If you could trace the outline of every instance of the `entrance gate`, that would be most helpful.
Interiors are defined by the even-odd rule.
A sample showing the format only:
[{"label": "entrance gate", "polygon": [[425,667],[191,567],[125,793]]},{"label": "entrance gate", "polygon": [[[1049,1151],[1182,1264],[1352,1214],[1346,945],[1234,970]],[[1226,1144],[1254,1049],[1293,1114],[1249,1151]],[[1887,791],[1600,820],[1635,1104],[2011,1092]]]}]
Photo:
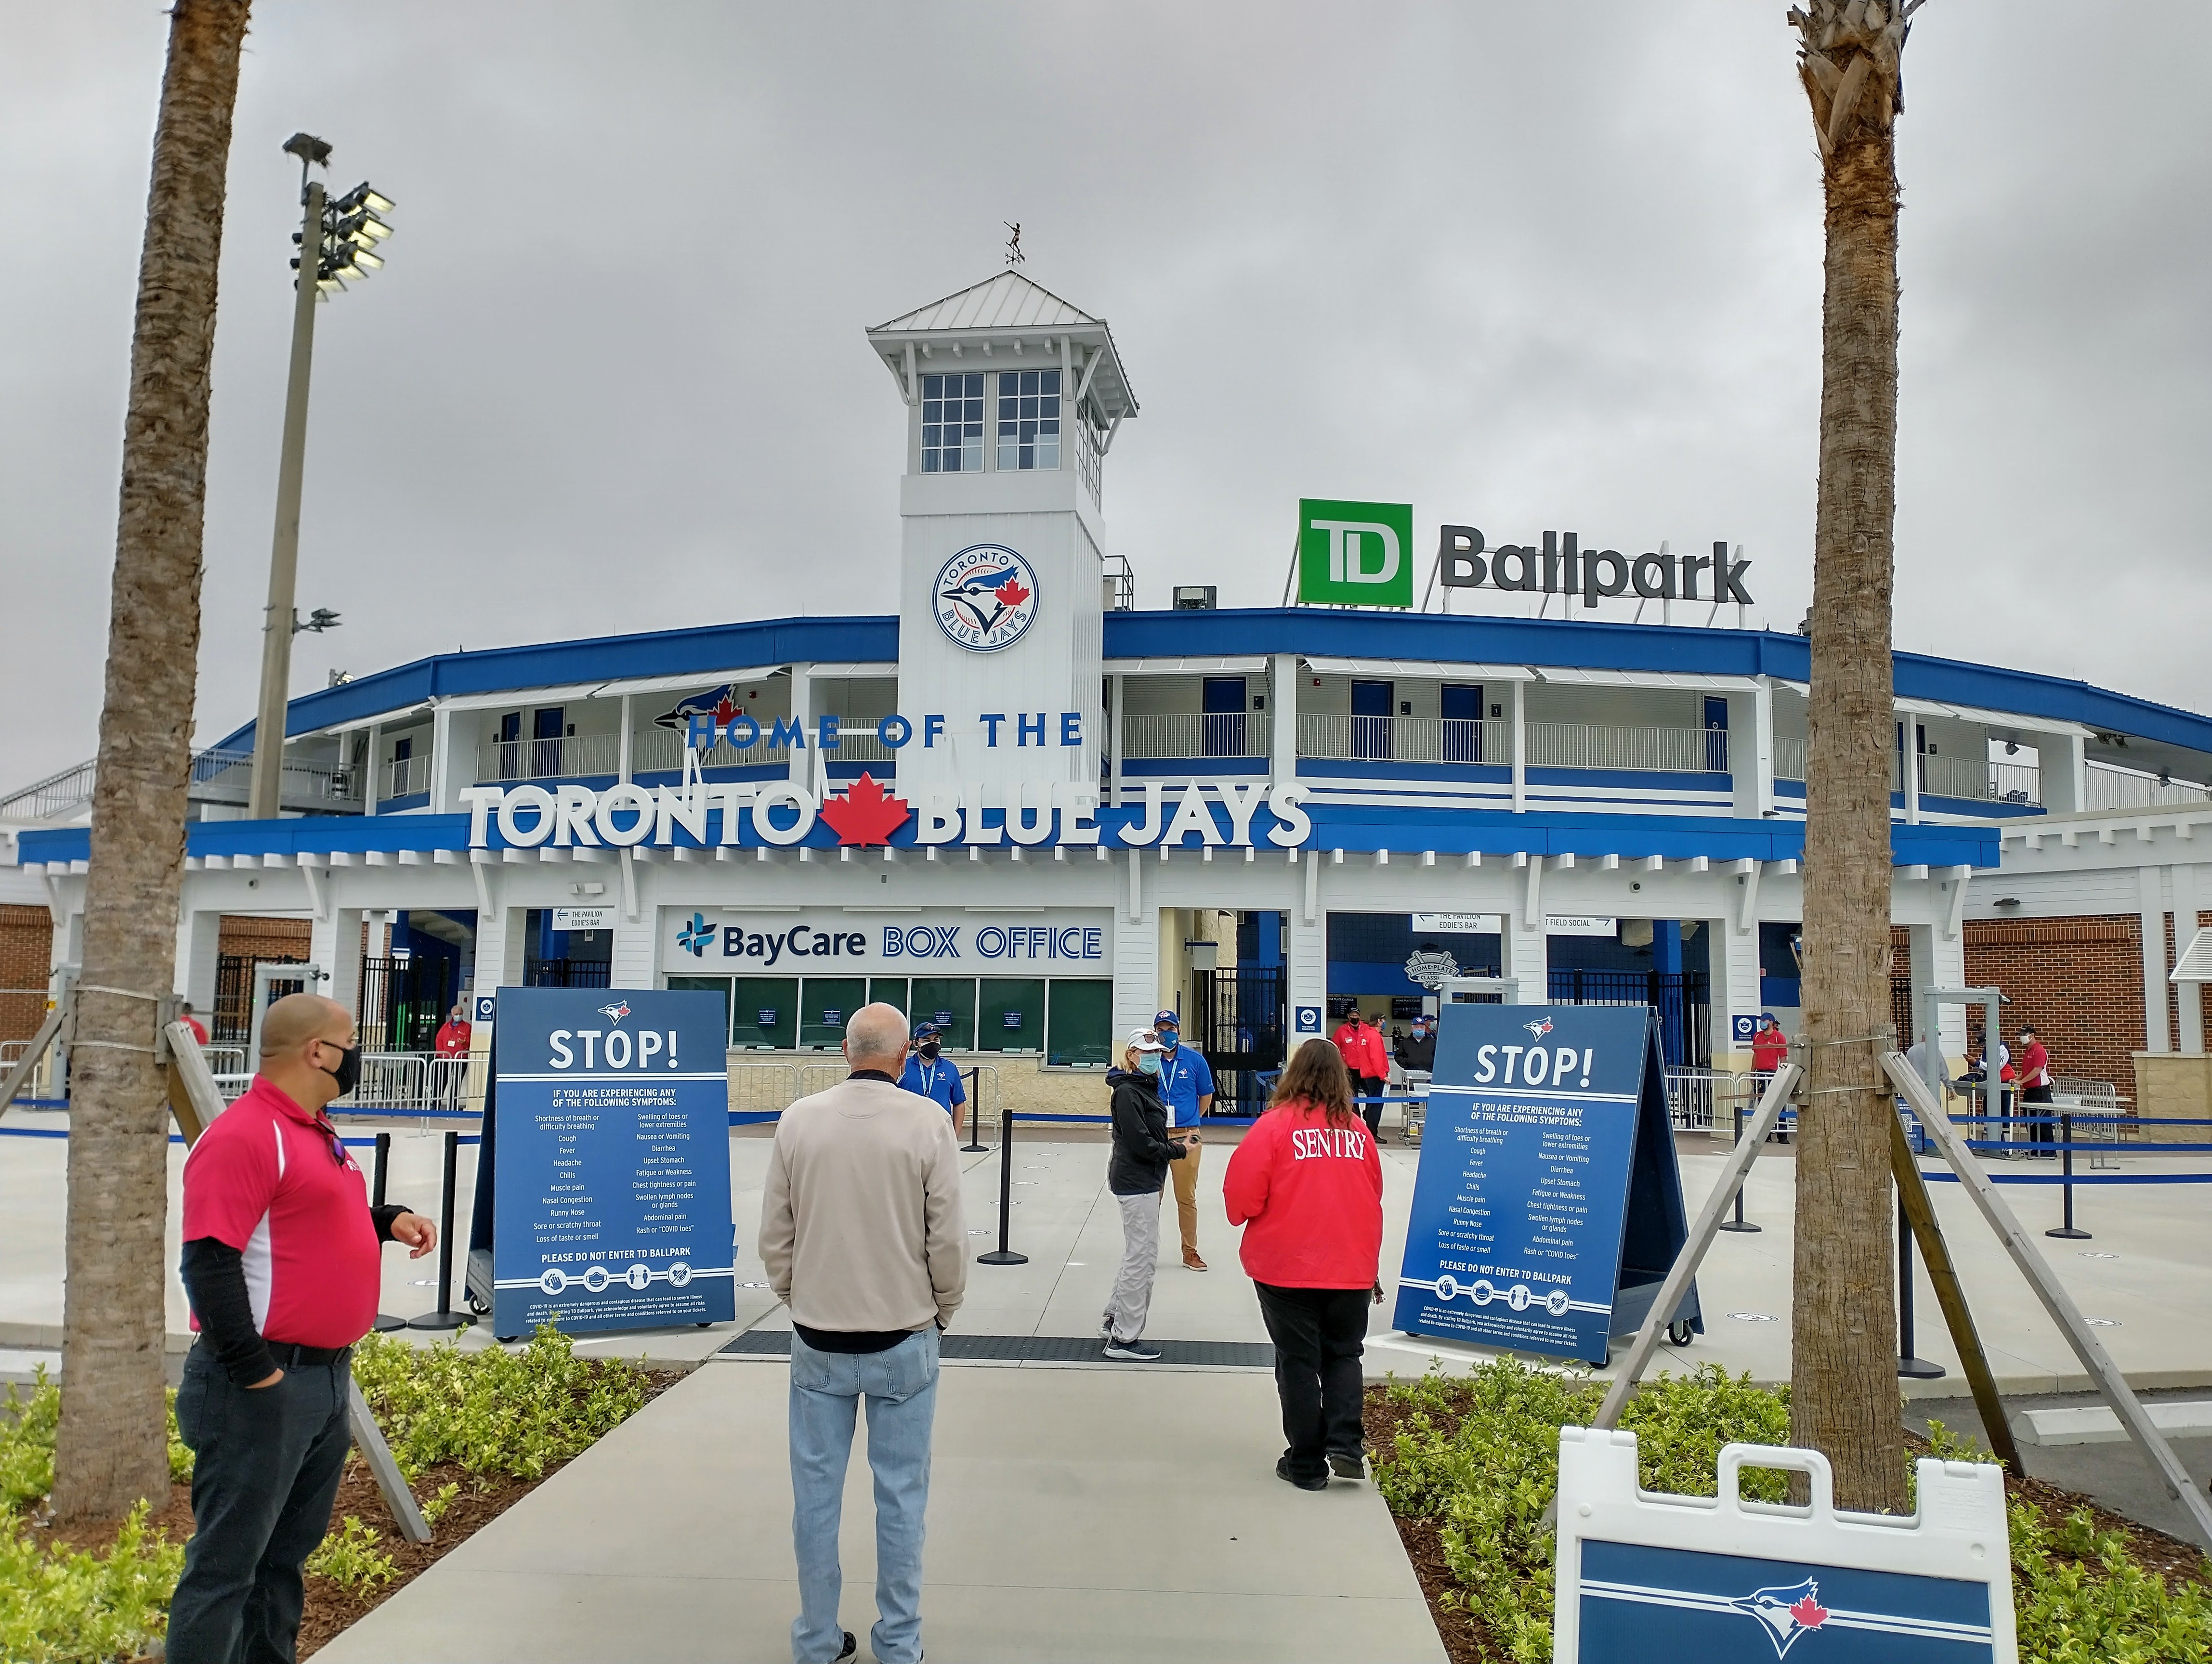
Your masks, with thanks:
[{"label": "entrance gate", "polygon": [[440,956],[363,956],[356,1017],[364,1052],[427,1052],[432,1049],[437,1030],[453,1001],[454,963]]},{"label": "entrance gate", "polygon": [[[246,1048],[252,1032],[252,1014],[256,966],[262,964],[292,964],[306,963],[294,955],[223,955],[218,957],[216,997],[209,1023],[210,1045]],[[307,985],[303,981],[293,986],[271,983],[272,998],[302,990]]]},{"label": "entrance gate", "polygon": [[1281,965],[1220,969],[1193,975],[1192,1005],[1185,1029],[1216,1075],[1216,1110],[1242,1114],[1257,1113],[1266,1097],[1258,1075],[1279,1069],[1285,1059],[1286,975]]},{"label": "entrance gate", "polygon": [[1709,977],[1702,972],[1674,973],[1554,968],[1548,972],[1548,997],[1555,1004],[1592,1005],[1648,1005],[1657,1013],[1662,1052],[1668,1068],[1707,1067],[1711,1060],[1708,1016],[1710,1004]]}]

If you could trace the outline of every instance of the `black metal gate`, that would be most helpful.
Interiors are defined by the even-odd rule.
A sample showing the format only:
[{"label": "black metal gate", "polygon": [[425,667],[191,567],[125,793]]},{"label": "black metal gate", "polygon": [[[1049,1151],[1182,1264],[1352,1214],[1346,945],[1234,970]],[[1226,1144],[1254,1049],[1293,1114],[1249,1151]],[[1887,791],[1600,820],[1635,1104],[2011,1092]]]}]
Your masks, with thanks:
[{"label": "black metal gate", "polygon": [[525,986],[569,988],[592,988],[611,987],[611,961],[565,958],[534,959],[526,966]]},{"label": "black metal gate", "polygon": [[1191,1011],[1187,1015],[1186,1039],[1197,1046],[1215,1073],[1217,1113],[1256,1113],[1264,1096],[1257,1075],[1280,1068],[1285,1058],[1286,980],[1284,968],[1278,966],[1218,969],[1210,973],[1194,973]]},{"label": "black metal gate", "polygon": [[435,1035],[453,1002],[454,962],[441,956],[420,956],[384,957],[363,956],[356,1017],[364,1052],[429,1052],[434,1045]]},{"label": "black metal gate", "polygon": [[[209,1016],[210,1044],[244,1048],[250,1040],[255,967],[259,964],[289,964],[307,963],[295,955],[219,955],[215,1005]],[[271,999],[307,987],[303,980],[295,986],[271,983]]]},{"label": "black metal gate", "polygon": [[1553,1003],[1583,1005],[1648,1005],[1657,1013],[1663,1057],[1668,1067],[1707,1067],[1711,1066],[1709,979],[1706,974],[1553,968],[1548,971],[1548,995]]}]

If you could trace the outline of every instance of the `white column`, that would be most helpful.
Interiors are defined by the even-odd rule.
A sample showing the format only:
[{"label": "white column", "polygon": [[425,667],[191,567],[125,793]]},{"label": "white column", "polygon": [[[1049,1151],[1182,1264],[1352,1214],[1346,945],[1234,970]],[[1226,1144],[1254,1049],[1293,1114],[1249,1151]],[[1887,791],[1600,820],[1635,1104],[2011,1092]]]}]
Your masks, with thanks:
[{"label": "white column", "polygon": [[364,815],[371,817],[376,815],[380,783],[381,724],[372,724],[368,732],[366,745],[365,775],[363,788]]},{"label": "white column", "polygon": [[1281,784],[1295,780],[1297,770],[1297,722],[1299,691],[1298,658],[1297,654],[1278,654],[1272,656],[1270,676],[1271,694],[1273,702],[1270,731],[1270,783]]},{"label": "white column", "polygon": [[[1917,715],[1910,713],[1896,713],[1893,724],[1901,724],[1902,744],[1898,754],[1898,765],[1903,799],[1903,817],[1905,825],[1919,824],[1918,736],[1919,722]],[[1898,726],[1893,726],[1893,737],[1901,731]]]},{"label": "white column", "polygon": [[1760,817],[1774,812],[1774,736],[1771,683],[1763,677],[1756,691],[1728,695],[1733,814],[1739,817]]},{"label": "white column", "polygon": [[[1319,883],[1321,859],[1317,851],[1307,849],[1298,852],[1298,865],[1291,871],[1292,894],[1285,910],[1286,924],[1283,935],[1289,1030],[1286,1035],[1288,1048],[1293,1050],[1306,1039],[1326,1035],[1327,953],[1327,912],[1321,903]],[[1297,1011],[1302,1007],[1322,1012],[1319,1027],[1301,1031],[1297,1025]]]},{"label": "white column", "polygon": [[312,923],[308,960],[325,972],[329,979],[319,983],[314,990],[341,1005],[349,1014],[356,1011],[361,991],[362,912],[357,908],[333,908],[328,920]]},{"label": "white column", "polygon": [[460,809],[459,792],[473,781],[476,769],[475,744],[482,714],[472,710],[459,712],[442,704],[434,708],[429,789],[431,813],[453,813]]},{"label": "white column", "polygon": [[1124,739],[1124,676],[1117,673],[1110,677],[1110,739],[1111,806],[1119,807],[1125,803],[1124,762],[1126,749]]},{"label": "white column", "polygon": [[[1116,907],[1112,926],[1115,1042],[1112,1048],[1118,1065],[1121,1039],[1134,1028],[1147,1026],[1158,1006],[1157,987],[1159,971],[1158,909],[1140,907],[1139,917],[1133,919],[1127,906]],[[1131,859],[1139,865],[1143,851],[1130,851]]]},{"label": "white column", "polygon": [[204,1024],[213,1010],[218,976],[218,949],[221,918],[220,911],[191,909],[188,907],[179,913],[173,989],[192,1005]]},{"label": "white column", "polygon": [[649,989],[659,987],[659,940],[660,913],[649,896],[650,876],[660,869],[642,864],[635,869],[635,881],[640,890],[638,917],[632,920],[620,906],[616,909],[611,952],[611,982],[616,987]]},{"label": "white column", "polygon": [[2162,893],[2161,870],[2153,865],[2139,868],[2146,1051],[2159,1054],[2173,1049],[2167,1019],[2167,993],[2166,975],[2171,968],[2167,959],[2165,940],[2166,909]]},{"label": "white column", "polygon": [[632,780],[633,766],[633,695],[624,694],[620,700],[617,778],[620,783],[628,783]]},{"label": "white column", "polygon": [[2039,794],[2042,805],[2052,814],[2083,811],[2088,808],[2085,738],[2076,733],[2065,735],[2039,734],[2036,736],[2039,775]]},{"label": "white column", "polygon": [[[1518,1003],[1540,1005],[1548,1003],[1548,938],[1540,913],[1533,927],[1525,923],[1522,910],[1509,907],[1503,914],[1501,922],[1501,975],[1519,981]],[[1541,858],[1531,856],[1532,864]]]},{"label": "white column", "polygon": [[1511,683],[1511,808],[1514,813],[1524,812],[1526,805],[1526,726],[1524,708],[1525,683],[1517,679]]},{"label": "white column", "polygon": [[[2199,868],[2193,865],[2178,865],[2172,869],[2176,954],[2185,951],[2197,930],[2197,920],[2200,905]],[[2205,1049],[2201,986],[2185,983],[2178,985],[2179,1050],[2185,1054],[2203,1055]]]},{"label": "white column", "polygon": [[795,662],[789,666],[792,710],[791,721],[805,732],[805,749],[794,746],[789,762],[787,779],[811,790],[816,735],[812,732],[814,705],[811,685],[811,664]]},{"label": "white column", "polygon": [[528,932],[528,908],[508,905],[502,909],[497,924],[489,926],[479,917],[474,993],[485,993],[501,987],[521,986],[525,972]]},{"label": "white column", "polygon": [[1710,986],[1710,1046],[1713,1068],[1740,1071],[1750,1067],[1749,1048],[1739,1048],[1733,1035],[1732,1017],[1758,1012],[1759,1006],[1759,936],[1756,930],[1742,934],[1735,930],[1733,919],[1705,920],[1702,927],[1706,936]]}]

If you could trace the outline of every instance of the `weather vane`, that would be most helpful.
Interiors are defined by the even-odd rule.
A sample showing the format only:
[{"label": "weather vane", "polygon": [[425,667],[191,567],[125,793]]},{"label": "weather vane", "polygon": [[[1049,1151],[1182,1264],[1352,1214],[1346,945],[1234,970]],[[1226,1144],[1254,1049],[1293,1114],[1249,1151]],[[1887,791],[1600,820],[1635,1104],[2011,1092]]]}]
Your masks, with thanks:
[{"label": "weather vane", "polygon": [[1012,234],[1007,242],[1006,252],[1006,264],[1010,268],[1025,263],[1025,256],[1020,247],[1021,225],[1018,222],[1001,222],[1006,225]]}]

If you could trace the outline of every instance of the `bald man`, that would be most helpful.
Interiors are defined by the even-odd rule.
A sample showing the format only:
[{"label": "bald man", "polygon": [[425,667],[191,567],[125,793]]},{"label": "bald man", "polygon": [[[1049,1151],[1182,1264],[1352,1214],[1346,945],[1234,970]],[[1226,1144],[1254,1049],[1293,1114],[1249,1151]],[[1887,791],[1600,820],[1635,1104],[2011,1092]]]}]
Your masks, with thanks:
[{"label": "bald man", "polygon": [[336,1002],[302,993],[276,1001],[263,1019],[259,1071],[248,1090],[204,1132],[185,1162],[181,1272],[200,1338],[187,1357],[175,1410],[181,1435],[196,1455],[191,1497],[196,1527],[172,1602],[166,1655],[173,1664],[284,1664],[294,1658],[303,1599],[301,1565],[325,1535],[349,1447],[349,1347],[371,1328],[378,1303],[380,1242],[398,1241],[420,1259],[437,1243],[433,1222],[396,1205],[371,1210],[362,1175],[323,1111],[355,1086],[361,1059],[352,1017]]},{"label": "bald man", "polygon": [[789,1307],[793,1326],[788,1418],[800,1612],[791,1630],[794,1664],[827,1664],[856,1656],[856,1637],[839,1625],[842,1579],[838,1544],[845,1480],[860,1400],[866,1398],[876,1507],[878,1621],[871,1637],[878,1664],[915,1664],[921,1655],[919,1603],[939,1338],[963,1299],[967,1254],[954,1124],[937,1102],[898,1085],[909,1038],[905,1016],[881,1002],[852,1014],[842,1047],[852,1072],[845,1082],[792,1104],[780,1119],[767,1175],[758,1246],[774,1293]]}]

